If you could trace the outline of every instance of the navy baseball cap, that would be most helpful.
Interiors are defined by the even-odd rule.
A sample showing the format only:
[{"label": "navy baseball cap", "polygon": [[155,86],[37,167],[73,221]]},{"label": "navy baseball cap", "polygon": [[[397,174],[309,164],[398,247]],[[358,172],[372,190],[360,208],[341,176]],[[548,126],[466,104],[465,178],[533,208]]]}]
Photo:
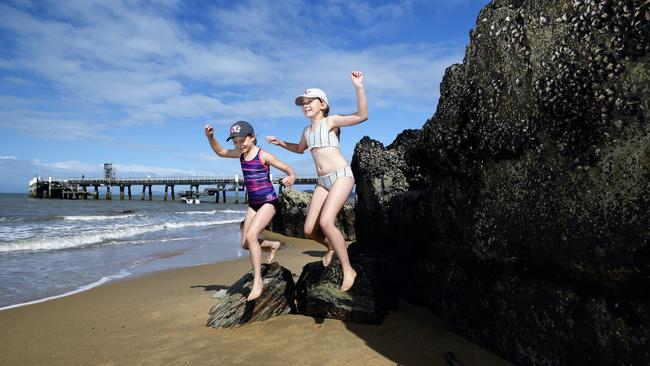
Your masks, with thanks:
[{"label": "navy baseball cap", "polygon": [[230,128],[230,135],[227,140],[228,141],[235,137],[245,137],[249,135],[253,135],[254,131],[253,127],[248,122],[244,121],[236,121]]}]

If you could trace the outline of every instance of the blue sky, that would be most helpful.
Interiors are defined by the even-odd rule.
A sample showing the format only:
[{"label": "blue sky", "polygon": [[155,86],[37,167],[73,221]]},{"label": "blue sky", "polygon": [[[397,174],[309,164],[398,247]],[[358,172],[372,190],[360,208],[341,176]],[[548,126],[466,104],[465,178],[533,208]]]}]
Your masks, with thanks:
[{"label": "blue sky", "polygon": [[79,0],[47,1],[2,0],[0,6],[0,192],[27,192],[27,182],[35,175],[62,177],[100,177],[103,163],[112,161],[118,177],[163,176],[229,176],[240,172],[238,160],[215,157],[202,131],[206,122],[212,123],[221,142],[225,144],[228,126],[235,120],[246,119],[255,127],[261,146],[293,166],[300,176],[315,176],[310,154],[298,155],[267,144],[262,137],[271,134],[296,143],[304,126],[309,122],[292,102],[305,88],[318,87],[327,92],[333,114],[349,114],[356,110],[355,94],[348,73],[356,68],[364,72],[370,115],[368,122],[342,130],[342,151],[350,160],[356,142],[366,135],[388,145],[405,128],[420,128],[435,111],[439,94],[439,84],[446,67],[463,59],[470,29],[474,27],[485,0],[361,1],[327,0],[316,2],[286,0],[270,1]]}]

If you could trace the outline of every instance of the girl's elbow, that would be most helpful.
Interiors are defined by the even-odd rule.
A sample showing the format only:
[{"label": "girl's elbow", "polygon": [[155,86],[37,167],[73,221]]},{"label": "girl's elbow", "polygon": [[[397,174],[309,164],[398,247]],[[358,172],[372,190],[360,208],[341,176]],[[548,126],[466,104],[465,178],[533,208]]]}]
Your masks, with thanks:
[{"label": "girl's elbow", "polygon": [[361,123],[367,121],[369,116],[368,117],[368,113],[364,113],[359,115],[360,120],[359,123]]}]

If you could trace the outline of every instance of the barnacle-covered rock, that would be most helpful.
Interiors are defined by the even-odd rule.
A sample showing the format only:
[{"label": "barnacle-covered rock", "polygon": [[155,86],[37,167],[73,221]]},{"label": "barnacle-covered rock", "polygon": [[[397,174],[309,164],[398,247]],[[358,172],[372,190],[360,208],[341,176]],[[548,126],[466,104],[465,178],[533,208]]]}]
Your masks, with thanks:
[{"label": "barnacle-covered rock", "polygon": [[295,284],[290,271],[275,262],[271,264],[261,264],[261,271],[264,283],[264,289],[260,297],[251,301],[246,301],[253,283],[253,271],[247,273],[226,290],[221,299],[211,308],[207,326],[217,328],[228,328],[240,326],[257,321],[262,321],[275,316],[296,312],[295,299]]},{"label": "barnacle-covered rock", "polygon": [[356,239],[366,247],[393,254],[404,277],[403,296],[431,307],[447,325],[519,364],[571,364],[614,365],[650,363],[650,295],[650,115],[650,3],[645,0],[494,0],[481,11],[462,64],[449,66],[442,81],[437,111],[420,130],[406,133],[388,147],[366,138],[356,146],[353,164],[357,178]]},{"label": "barnacle-covered rock", "polygon": [[[304,192],[289,188],[285,188],[279,196],[278,211],[271,222],[270,229],[284,235],[301,238],[305,238],[304,229],[304,224],[308,207],[312,197],[312,193]],[[356,239],[354,224],[355,217],[354,206],[353,202],[346,202],[337,216],[335,224],[344,236],[345,240],[352,241]]]}]

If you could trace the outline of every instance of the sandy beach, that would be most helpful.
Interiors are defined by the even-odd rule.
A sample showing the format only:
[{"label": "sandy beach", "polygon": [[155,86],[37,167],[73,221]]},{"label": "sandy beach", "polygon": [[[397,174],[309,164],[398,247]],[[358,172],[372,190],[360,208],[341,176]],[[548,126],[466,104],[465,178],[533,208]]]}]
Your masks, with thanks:
[{"label": "sandy beach", "polygon": [[[363,325],[297,315],[287,315],[233,329],[213,329],[205,326],[209,309],[218,301],[211,297],[217,290],[228,287],[251,268],[247,257],[239,260],[170,270],[117,281],[74,295],[27,306],[0,311],[0,365],[253,365],[448,365],[444,355],[450,353],[464,365],[508,365],[505,361],[490,352],[443,328],[438,320],[426,309],[402,302],[399,310],[390,312],[382,325]],[[288,244],[275,256],[279,263],[292,271],[296,281],[304,264],[320,259],[323,247],[312,241],[287,237],[266,231],[266,238],[275,238]]]}]

